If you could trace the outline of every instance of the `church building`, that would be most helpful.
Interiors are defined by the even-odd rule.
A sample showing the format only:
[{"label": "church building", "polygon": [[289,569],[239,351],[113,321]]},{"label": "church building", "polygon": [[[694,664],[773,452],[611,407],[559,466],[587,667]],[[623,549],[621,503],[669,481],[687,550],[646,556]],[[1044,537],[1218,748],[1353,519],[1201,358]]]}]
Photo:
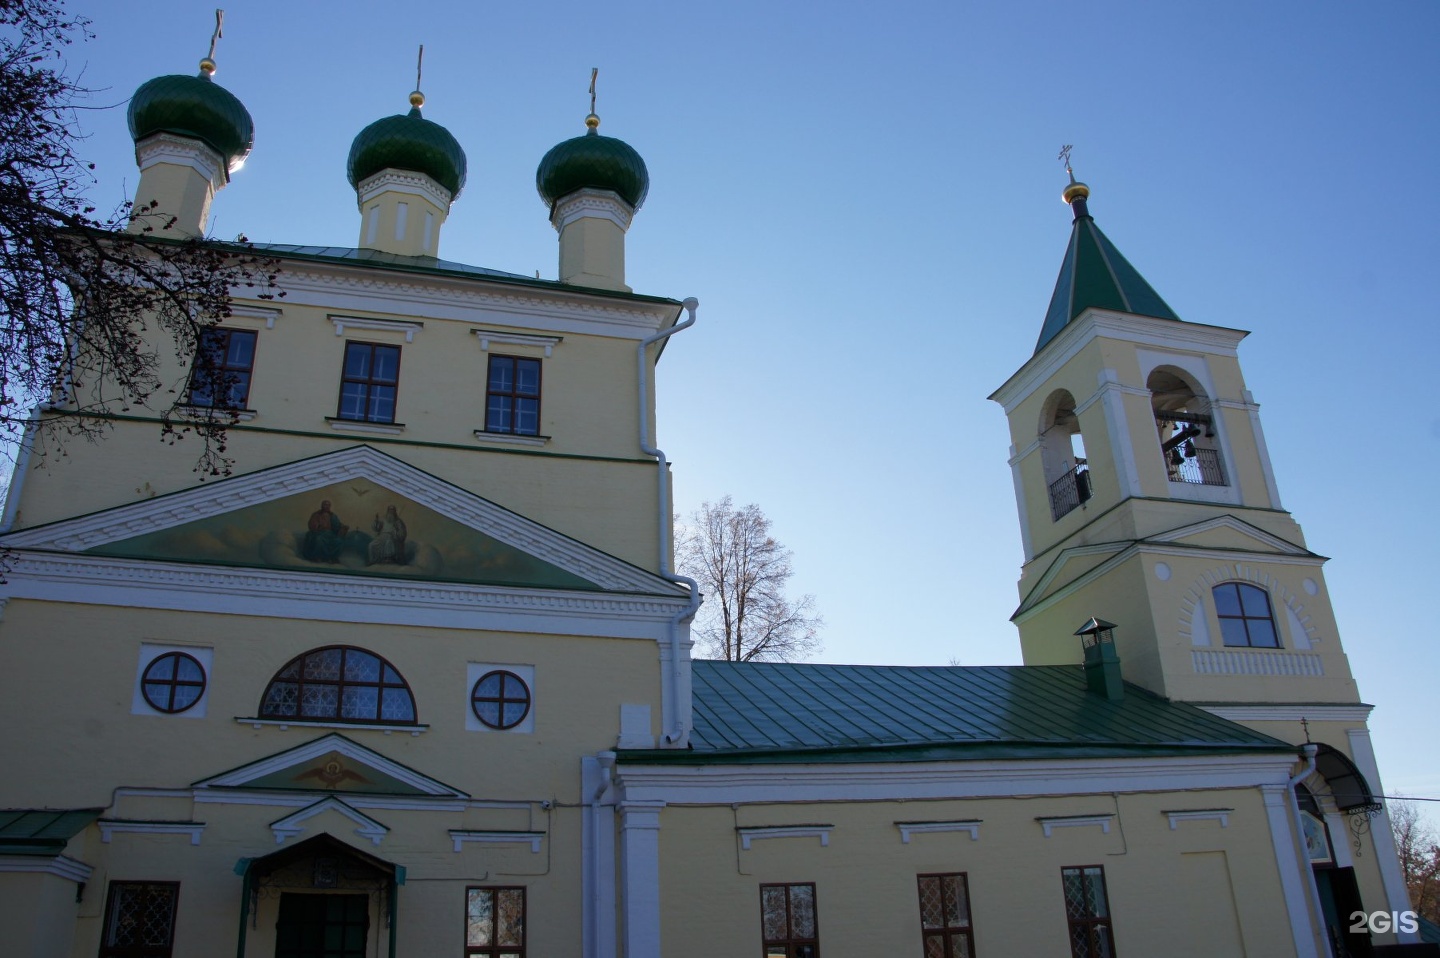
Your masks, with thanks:
[{"label": "church building", "polygon": [[[358,207],[354,248],[256,244],[279,264],[280,300],[237,288],[231,313],[200,339],[204,364],[166,352],[162,379],[185,383],[185,416],[226,416],[235,474],[197,483],[193,447],[157,443],[161,409],[134,409],[42,471],[20,456],[0,529],[10,566],[0,593],[0,716],[10,729],[0,780],[0,950],[15,958],[465,958],[993,956],[1330,958],[1440,953],[1419,941],[1383,804],[1364,704],[1348,667],[1318,556],[1283,505],[1238,349],[1247,332],[1179,317],[1094,223],[1086,185],[1070,180],[1071,234],[1035,351],[992,395],[1007,417],[1025,560],[1016,615],[1023,666],[912,667],[695,661],[688,632],[703,596],[672,568],[671,468],[655,434],[655,366],[697,320],[698,301],[631,290],[624,246],[651,182],[644,160],[595,116],[540,159],[535,182],[559,240],[554,281],[441,259],[441,233],[466,184],[466,153],[414,91],[407,109],[358,131],[345,169]],[[183,236],[204,236],[211,206],[254,141],[252,118],[203,60],[199,75],[159,76],[136,90],[128,114],[140,176],[135,205],[156,204]],[[86,405],[80,386],[34,414],[63,420]],[[1398,913],[1389,930],[1355,926],[1354,912]]]}]

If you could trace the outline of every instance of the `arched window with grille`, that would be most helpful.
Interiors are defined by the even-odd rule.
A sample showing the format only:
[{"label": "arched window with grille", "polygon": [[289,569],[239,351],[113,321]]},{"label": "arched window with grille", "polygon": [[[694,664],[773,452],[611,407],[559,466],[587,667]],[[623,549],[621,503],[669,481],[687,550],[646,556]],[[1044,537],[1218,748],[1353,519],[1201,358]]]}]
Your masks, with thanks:
[{"label": "arched window with grille", "polygon": [[417,715],[413,696],[406,681],[388,661],[363,649],[346,646],[328,646],[309,651],[291,660],[274,677],[266,688],[260,707],[260,718],[383,724],[417,724]]},{"label": "arched window with grille", "polygon": [[1214,587],[1212,591],[1224,646],[1233,647],[1280,648],[1280,643],[1269,593],[1265,590],[1252,584],[1240,582],[1225,582]]}]

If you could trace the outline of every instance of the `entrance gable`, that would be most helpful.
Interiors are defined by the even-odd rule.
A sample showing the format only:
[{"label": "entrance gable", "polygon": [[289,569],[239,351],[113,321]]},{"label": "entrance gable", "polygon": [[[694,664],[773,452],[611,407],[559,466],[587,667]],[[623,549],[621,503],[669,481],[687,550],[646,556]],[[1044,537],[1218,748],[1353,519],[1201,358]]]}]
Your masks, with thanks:
[{"label": "entrance gable", "polygon": [[239,789],[363,795],[405,796],[456,799],[469,798],[468,794],[392,760],[337,733],[333,733],[302,745],[195,782],[196,789]]}]

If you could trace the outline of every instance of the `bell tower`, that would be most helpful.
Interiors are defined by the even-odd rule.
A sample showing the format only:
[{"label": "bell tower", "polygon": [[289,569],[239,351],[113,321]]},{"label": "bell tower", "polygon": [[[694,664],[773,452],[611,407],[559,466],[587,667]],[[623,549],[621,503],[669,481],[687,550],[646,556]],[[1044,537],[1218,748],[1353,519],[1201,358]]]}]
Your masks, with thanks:
[{"label": "bell tower", "polygon": [[1125,678],[1166,697],[1199,702],[1358,703],[1358,694],[1336,631],[1321,568],[1325,558],[1309,550],[1300,527],[1282,506],[1254,397],[1243,378],[1237,347],[1248,333],[1224,326],[1184,322],[1097,226],[1088,209],[1089,188],[1071,176],[1062,196],[1074,213],[1071,235],[1033,356],[990,397],[1005,407],[1012,437],[1011,462],[1025,548],[1017,622],[1026,664],[1082,662],[1082,649],[1072,634],[1076,625],[1095,615],[1116,622],[1115,641]]}]

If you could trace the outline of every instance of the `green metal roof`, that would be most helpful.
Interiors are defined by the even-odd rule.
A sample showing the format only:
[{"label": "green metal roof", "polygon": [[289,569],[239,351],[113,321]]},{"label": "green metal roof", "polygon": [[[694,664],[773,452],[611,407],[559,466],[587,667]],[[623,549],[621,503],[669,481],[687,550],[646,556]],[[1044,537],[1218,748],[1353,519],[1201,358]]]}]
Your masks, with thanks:
[{"label": "green metal roof", "polygon": [[0,854],[29,855],[56,855],[62,852],[71,839],[97,819],[104,810],[100,808],[83,809],[37,809],[0,810]]},{"label": "green metal roof", "polygon": [[254,128],[251,116],[236,97],[203,73],[197,76],[173,75],[157,77],[141,85],[132,97],[127,112],[127,120],[132,137],[136,142],[149,135],[164,132],[200,140],[221,154],[232,171],[246,158],[253,145]]},{"label": "green metal roof", "polygon": [[700,660],[693,662],[693,727],[690,752],[631,752],[626,757],[636,761],[704,762],[946,760],[974,758],[1037,758],[1237,752],[1294,752],[1294,747],[1188,705],[1170,702],[1128,683],[1122,701],[1110,701],[1088,691],[1081,666],[905,667],[775,663],[737,663]]},{"label": "green metal roof", "polygon": [[352,143],[347,162],[347,176],[352,187],[357,187],[361,181],[387,168],[418,172],[429,176],[457,198],[463,188],[467,173],[466,155],[452,134],[442,126],[424,118],[417,105],[406,114],[389,116],[371,123],[358,134]]},{"label": "green metal roof", "polygon": [[1178,316],[1102,232],[1083,208],[1077,213],[1068,246],[1035,351],[1037,353],[1087,308],[1097,308],[1181,321]]}]

